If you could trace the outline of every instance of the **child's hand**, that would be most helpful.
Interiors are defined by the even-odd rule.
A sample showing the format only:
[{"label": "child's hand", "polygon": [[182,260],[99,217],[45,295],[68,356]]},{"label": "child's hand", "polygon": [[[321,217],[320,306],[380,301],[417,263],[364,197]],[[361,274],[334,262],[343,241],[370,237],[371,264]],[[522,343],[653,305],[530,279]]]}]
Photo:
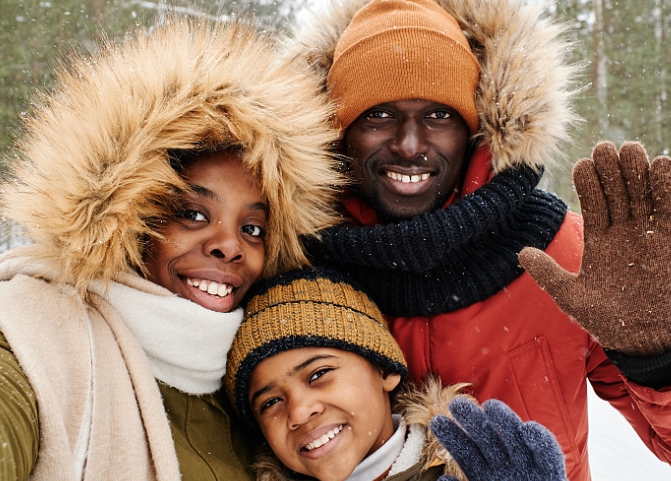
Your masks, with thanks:
[{"label": "child's hand", "polygon": [[[552,434],[544,426],[532,421],[524,423],[505,403],[497,400],[486,401],[481,408],[467,398],[456,398],[450,403],[449,408],[456,422],[445,416],[435,416],[430,423],[431,432],[457,462],[469,481],[566,481],[563,452]],[[438,481],[457,481],[453,476],[442,476]]]}]

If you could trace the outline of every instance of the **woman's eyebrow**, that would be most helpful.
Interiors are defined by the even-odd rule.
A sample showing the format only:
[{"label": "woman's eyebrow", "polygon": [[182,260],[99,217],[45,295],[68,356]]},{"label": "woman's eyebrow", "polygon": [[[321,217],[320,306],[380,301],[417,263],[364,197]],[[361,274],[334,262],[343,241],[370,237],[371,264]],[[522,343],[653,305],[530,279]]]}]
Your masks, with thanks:
[{"label": "woman's eyebrow", "polygon": [[264,202],[257,202],[248,206],[249,210],[260,210],[266,213],[267,214],[269,210],[268,205]]},{"label": "woman's eyebrow", "polygon": [[199,196],[204,197],[216,202],[219,202],[219,197],[214,192],[207,188],[199,185],[193,184],[189,184],[189,188],[196,194]]},{"label": "woman's eyebrow", "polygon": [[[204,197],[214,202],[221,203],[220,199],[216,193],[205,187],[199,185],[193,184],[188,184],[192,192],[199,196]],[[246,206],[250,210],[260,210],[268,213],[269,209],[267,204],[264,202],[256,202]]]}]

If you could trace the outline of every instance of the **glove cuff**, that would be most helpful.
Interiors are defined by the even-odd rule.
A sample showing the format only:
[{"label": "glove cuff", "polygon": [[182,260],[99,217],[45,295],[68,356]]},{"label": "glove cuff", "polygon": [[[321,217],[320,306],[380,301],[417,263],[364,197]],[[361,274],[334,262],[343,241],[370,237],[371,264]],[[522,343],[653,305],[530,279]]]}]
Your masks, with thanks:
[{"label": "glove cuff", "polygon": [[607,356],[620,371],[629,379],[643,386],[655,389],[660,389],[664,387],[671,386],[671,350],[656,356],[646,357],[630,356],[616,351],[604,349]]}]

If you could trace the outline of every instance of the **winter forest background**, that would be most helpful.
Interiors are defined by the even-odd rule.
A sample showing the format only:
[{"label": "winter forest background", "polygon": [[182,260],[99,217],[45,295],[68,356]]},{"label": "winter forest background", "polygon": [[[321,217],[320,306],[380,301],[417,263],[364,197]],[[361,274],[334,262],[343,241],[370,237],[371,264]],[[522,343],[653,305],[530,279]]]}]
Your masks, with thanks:
[{"label": "winter forest background", "polygon": [[[582,91],[575,108],[585,121],[573,128],[573,142],[565,147],[566,158],[546,171],[542,186],[564,198],[574,210],[580,210],[570,180],[571,166],[581,157],[589,156],[596,141],[603,139],[615,142],[618,146],[625,140],[639,140],[647,147],[650,157],[671,152],[671,50],[668,37],[671,26],[671,0],[562,0],[548,3],[547,14],[565,22],[576,47],[572,53],[574,60],[583,64],[582,75],[574,80]],[[300,21],[302,9],[307,5],[317,5],[328,0],[0,0],[0,175],[4,167],[3,162],[20,127],[20,117],[30,110],[29,99],[36,89],[48,88],[53,79],[53,65],[73,49],[84,51],[94,48],[101,31],[111,38],[117,38],[135,25],[158,23],[171,9],[195,16],[224,20],[235,14],[253,15],[265,26],[281,29],[293,21]],[[0,250],[10,247],[15,241],[0,221]]]},{"label": "winter forest background", "polygon": [[[566,147],[566,159],[546,172],[542,185],[564,198],[574,210],[580,210],[570,180],[570,169],[575,161],[590,154],[595,142],[602,139],[614,141],[619,146],[625,139],[643,142],[651,158],[661,154],[671,154],[671,50],[669,40],[671,28],[671,0],[561,0],[549,4],[547,14],[565,22],[575,43],[574,59],[584,63],[582,76],[574,80],[582,90],[576,108],[584,122],[573,129],[574,142]],[[95,48],[94,42],[103,30],[109,38],[117,38],[133,26],[157,23],[172,9],[196,16],[225,20],[234,14],[254,15],[266,27],[283,29],[290,21],[301,21],[301,9],[309,4],[318,5],[323,0],[0,0],[0,159],[0,175],[4,170],[4,160],[10,156],[12,143],[20,129],[20,120],[30,109],[30,98],[36,90],[48,88],[53,80],[52,69],[57,60],[73,49],[84,51]],[[592,428],[590,444],[594,480],[612,481],[638,479],[652,481],[671,479],[671,468],[657,461],[636,437],[631,428],[614,410],[591,394],[590,415]],[[21,241],[0,218],[0,252]]]}]

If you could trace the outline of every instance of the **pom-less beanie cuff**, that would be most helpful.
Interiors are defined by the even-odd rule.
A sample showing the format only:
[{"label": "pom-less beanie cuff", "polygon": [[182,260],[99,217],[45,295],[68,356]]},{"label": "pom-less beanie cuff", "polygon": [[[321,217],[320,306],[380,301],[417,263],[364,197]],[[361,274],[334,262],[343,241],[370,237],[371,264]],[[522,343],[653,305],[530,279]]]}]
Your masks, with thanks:
[{"label": "pom-less beanie cuff", "polygon": [[464,35],[455,19],[433,0],[374,0],[356,13],[336,45],[333,64],[328,74],[327,83],[330,95],[337,105],[336,117],[340,127],[345,129],[365,111],[381,103],[400,100],[421,99],[442,103],[457,110],[468,126],[471,135],[478,131],[479,123],[475,102],[475,94],[479,79],[479,66]]},{"label": "pom-less beanie cuff", "polygon": [[407,374],[407,366],[400,348],[388,330],[383,317],[376,305],[361,291],[348,282],[340,273],[327,268],[307,268],[281,275],[263,282],[252,294],[245,308],[245,317],[229,352],[224,385],[227,396],[242,419],[251,425],[255,423],[247,401],[250,377],[256,366],[265,359],[291,349],[310,347],[327,347],[353,352],[365,358],[388,373],[398,373],[404,378]]}]

